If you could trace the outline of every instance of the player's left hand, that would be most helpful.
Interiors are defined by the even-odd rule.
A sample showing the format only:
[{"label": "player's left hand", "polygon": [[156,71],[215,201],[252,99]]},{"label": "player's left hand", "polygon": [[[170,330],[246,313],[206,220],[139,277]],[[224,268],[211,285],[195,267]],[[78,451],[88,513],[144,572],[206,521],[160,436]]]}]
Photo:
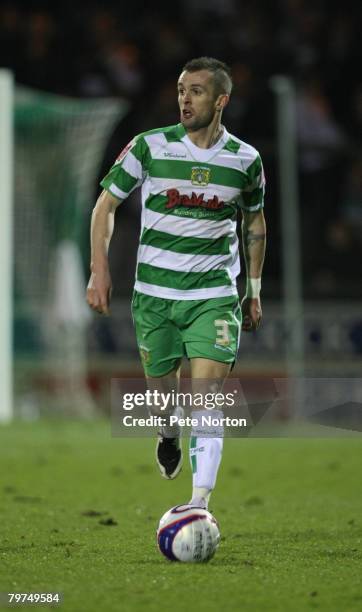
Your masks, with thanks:
[{"label": "player's left hand", "polygon": [[256,330],[259,326],[262,318],[262,310],[260,300],[260,298],[250,298],[245,296],[241,302],[242,318],[242,330],[248,332]]}]

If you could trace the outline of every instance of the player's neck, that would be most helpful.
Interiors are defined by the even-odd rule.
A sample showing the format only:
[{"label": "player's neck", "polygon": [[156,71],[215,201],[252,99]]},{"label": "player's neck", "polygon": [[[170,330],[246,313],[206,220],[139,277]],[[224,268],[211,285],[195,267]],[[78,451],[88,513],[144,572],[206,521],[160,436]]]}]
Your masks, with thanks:
[{"label": "player's neck", "polygon": [[215,120],[214,120],[206,127],[196,131],[187,131],[187,135],[193,144],[201,148],[206,149],[210,148],[218,142],[221,137],[223,133],[223,129],[220,123],[220,118],[218,115]]}]

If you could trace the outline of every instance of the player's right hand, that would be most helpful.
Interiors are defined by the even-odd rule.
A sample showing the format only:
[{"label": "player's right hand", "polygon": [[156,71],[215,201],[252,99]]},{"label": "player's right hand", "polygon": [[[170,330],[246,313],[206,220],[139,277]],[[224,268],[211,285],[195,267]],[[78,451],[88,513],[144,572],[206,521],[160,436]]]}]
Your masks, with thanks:
[{"label": "player's right hand", "polygon": [[109,315],[109,308],[112,290],[112,281],[108,270],[101,273],[93,272],[92,271],[87,288],[86,297],[87,302],[92,309],[102,314]]}]

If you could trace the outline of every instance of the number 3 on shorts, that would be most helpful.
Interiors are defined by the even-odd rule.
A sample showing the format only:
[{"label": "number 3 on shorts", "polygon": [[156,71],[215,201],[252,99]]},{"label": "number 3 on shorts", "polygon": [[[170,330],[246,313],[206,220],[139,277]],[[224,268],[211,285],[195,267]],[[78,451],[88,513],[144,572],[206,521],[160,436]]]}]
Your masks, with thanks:
[{"label": "number 3 on shorts", "polygon": [[230,344],[229,331],[229,325],[228,321],[219,319],[214,320],[214,322],[216,329],[216,344],[224,346],[228,346]]}]

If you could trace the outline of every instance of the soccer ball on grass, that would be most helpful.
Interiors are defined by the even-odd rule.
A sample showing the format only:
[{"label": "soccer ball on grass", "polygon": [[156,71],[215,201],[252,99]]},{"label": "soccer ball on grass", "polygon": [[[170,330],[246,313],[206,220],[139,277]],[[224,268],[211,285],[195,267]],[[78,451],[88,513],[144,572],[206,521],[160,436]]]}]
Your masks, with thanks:
[{"label": "soccer ball on grass", "polygon": [[159,549],[164,556],[173,561],[192,562],[205,562],[212,558],[215,553],[220,541],[220,534],[217,522],[210,512],[202,508],[186,505],[180,505],[172,508],[163,515],[160,521],[157,531],[157,541]]}]

